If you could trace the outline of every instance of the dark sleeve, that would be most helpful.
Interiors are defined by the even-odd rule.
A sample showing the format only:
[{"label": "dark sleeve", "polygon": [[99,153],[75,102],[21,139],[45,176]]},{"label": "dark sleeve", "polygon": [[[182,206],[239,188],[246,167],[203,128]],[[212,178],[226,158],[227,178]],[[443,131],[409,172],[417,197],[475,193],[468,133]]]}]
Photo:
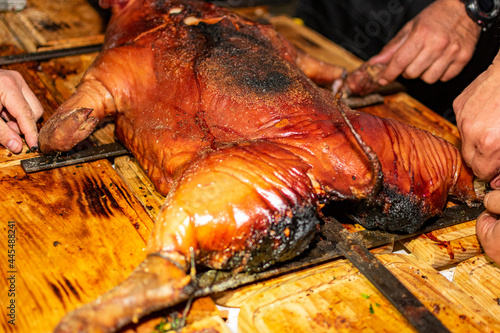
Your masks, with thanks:
[{"label": "dark sleeve", "polygon": [[365,60],[378,53],[381,49],[403,26],[434,0],[311,0],[298,0],[296,16],[304,20],[305,24],[361,58]]}]

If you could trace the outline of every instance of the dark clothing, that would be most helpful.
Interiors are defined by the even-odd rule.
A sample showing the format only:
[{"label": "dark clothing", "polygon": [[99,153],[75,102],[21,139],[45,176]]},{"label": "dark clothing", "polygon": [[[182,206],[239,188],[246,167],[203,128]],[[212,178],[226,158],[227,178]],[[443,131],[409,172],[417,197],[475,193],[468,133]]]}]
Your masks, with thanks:
[{"label": "dark clothing", "polygon": [[[405,24],[434,0],[298,0],[296,16],[304,20],[305,24],[361,58],[366,60],[380,52],[383,46],[387,44]],[[498,24],[485,33],[483,32],[479,41],[473,58],[460,74],[455,78],[447,82],[440,82],[430,85],[418,79],[412,80],[398,79],[408,88],[408,93],[450,121],[455,123],[455,117],[452,108],[452,102],[477,76],[487,68],[498,51],[500,45],[498,36],[500,32]]]},{"label": "dark clothing", "polygon": [[365,60],[378,53],[385,44],[410,20],[429,4],[433,1],[431,0],[344,0],[299,0],[297,7],[297,16],[304,20],[305,24],[361,58]]}]

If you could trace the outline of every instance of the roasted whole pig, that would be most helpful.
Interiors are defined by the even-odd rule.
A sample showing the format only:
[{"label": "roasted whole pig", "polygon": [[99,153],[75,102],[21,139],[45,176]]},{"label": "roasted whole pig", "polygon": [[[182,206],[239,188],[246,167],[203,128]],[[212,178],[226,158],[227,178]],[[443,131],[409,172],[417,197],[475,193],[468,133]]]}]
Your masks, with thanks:
[{"label": "roasted whole pig", "polygon": [[342,68],[325,64],[297,51],[269,25],[255,23],[214,5],[197,0],[101,0],[101,6],[112,8],[104,49],[84,76],[76,92],[58,109],[41,130],[39,142],[42,152],[67,151],[91,133],[101,120],[109,116],[115,119],[117,136],[132,152],[166,200],[158,215],[148,247],[148,257],[126,281],[94,302],[68,314],[56,328],[56,332],[112,331],[150,312],[185,300],[196,288],[196,283],[188,273],[192,263],[223,270],[262,270],[277,262],[288,260],[305,250],[317,231],[319,206],[330,201],[344,201],[354,219],[366,227],[409,232],[416,230],[430,217],[441,213],[449,194],[470,204],[481,199],[474,192],[472,171],[465,166],[457,149],[449,143],[426,132],[401,123],[351,110],[329,91],[316,85],[330,83],[346,74]]}]

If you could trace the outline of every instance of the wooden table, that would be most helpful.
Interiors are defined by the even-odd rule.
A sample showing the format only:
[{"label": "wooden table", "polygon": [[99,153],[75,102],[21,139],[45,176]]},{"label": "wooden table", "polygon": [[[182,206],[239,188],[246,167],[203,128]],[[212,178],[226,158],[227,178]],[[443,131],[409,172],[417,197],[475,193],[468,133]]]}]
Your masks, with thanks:
[{"label": "wooden table", "polygon": [[[0,218],[2,233],[0,244],[0,276],[1,332],[50,332],[65,313],[93,299],[119,283],[144,259],[144,249],[153,225],[153,220],[163,200],[132,157],[123,157],[66,167],[27,175],[20,166],[20,160],[36,156],[27,152],[26,146],[21,154],[15,155],[0,146]],[[389,322],[388,331],[411,331],[410,327],[354,268],[347,263],[338,260],[326,265],[217,296],[216,301],[223,305],[241,307],[239,332],[254,332],[266,330],[270,332],[323,330],[336,331],[370,331]],[[475,235],[474,221],[402,242],[413,256],[392,254],[392,246],[380,257],[397,276],[412,276],[415,294],[424,296],[426,304],[434,304],[434,310],[457,331],[498,329],[499,325],[493,318],[500,318],[499,289],[500,269],[483,256]],[[16,13],[5,12],[0,15],[0,55],[94,44],[102,41],[106,23],[91,5],[83,0],[29,0],[27,9]],[[95,57],[94,53],[37,63],[16,64],[6,67],[21,72],[46,109],[43,121],[73,92],[83,73]],[[426,129],[458,145],[460,141],[455,127],[404,93],[386,97],[385,104],[369,107],[363,111],[401,120]],[[275,17],[270,20],[287,37],[299,47],[323,60],[343,65],[349,69],[357,67],[360,61],[342,49],[286,17]],[[201,300],[190,321],[201,327],[213,327],[215,331],[227,331],[212,300]],[[113,124],[108,124],[91,136],[95,143],[113,142]],[[151,332],[162,316],[131,326],[128,331]],[[442,278],[436,270],[450,265],[456,266],[454,283]],[[441,290],[428,292],[432,286],[440,286]],[[429,277],[430,285],[421,275]]]}]

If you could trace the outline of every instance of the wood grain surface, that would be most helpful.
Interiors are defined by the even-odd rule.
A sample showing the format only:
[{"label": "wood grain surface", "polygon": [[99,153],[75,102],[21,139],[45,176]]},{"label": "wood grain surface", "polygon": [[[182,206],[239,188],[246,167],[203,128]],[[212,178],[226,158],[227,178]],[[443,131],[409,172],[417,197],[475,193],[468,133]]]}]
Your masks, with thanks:
[{"label": "wood grain surface", "polygon": [[[19,165],[0,169],[0,210],[2,214],[2,228],[1,253],[7,253],[7,227],[9,222],[13,221],[16,238],[15,247],[15,264],[13,269],[7,269],[5,260],[1,261],[1,280],[6,281],[5,273],[14,270],[17,311],[16,326],[8,325],[2,320],[3,331],[31,332],[35,329],[39,332],[50,332],[65,313],[95,298],[127,277],[144,257],[144,251],[153,223],[141,204],[128,191],[127,186],[117,174],[106,159],[95,162],[26,175]],[[8,304],[7,293],[4,285],[0,294],[1,304]],[[6,307],[1,307],[2,318],[6,318]]]},{"label": "wood grain surface", "polygon": [[482,249],[475,233],[475,221],[471,221],[460,225],[442,229],[412,238],[400,241],[413,255],[435,268],[440,268],[464,261],[482,253]]},{"label": "wood grain surface", "polygon": [[[343,261],[336,261],[317,270],[313,268],[310,276],[303,272],[301,277],[282,282],[280,279],[268,281],[265,292],[258,293],[247,299],[241,307],[239,321],[239,332],[405,332],[413,332],[413,328],[408,325],[406,321],[380,293],[350,263]],[[411,292],[453,332],[497,332],[500,328],[499,323],[484,310],[471,298],[432,268],[411,256],[392,254],[377,256],[384,264]]]},{"label": "wood grain surface", "polygon": [[457,265],[453,279],[454,284],[455,284],[489,312],[492,318],[500,318],[500,266],[490,260],[487,256],[483,254],[464,261]]}]

